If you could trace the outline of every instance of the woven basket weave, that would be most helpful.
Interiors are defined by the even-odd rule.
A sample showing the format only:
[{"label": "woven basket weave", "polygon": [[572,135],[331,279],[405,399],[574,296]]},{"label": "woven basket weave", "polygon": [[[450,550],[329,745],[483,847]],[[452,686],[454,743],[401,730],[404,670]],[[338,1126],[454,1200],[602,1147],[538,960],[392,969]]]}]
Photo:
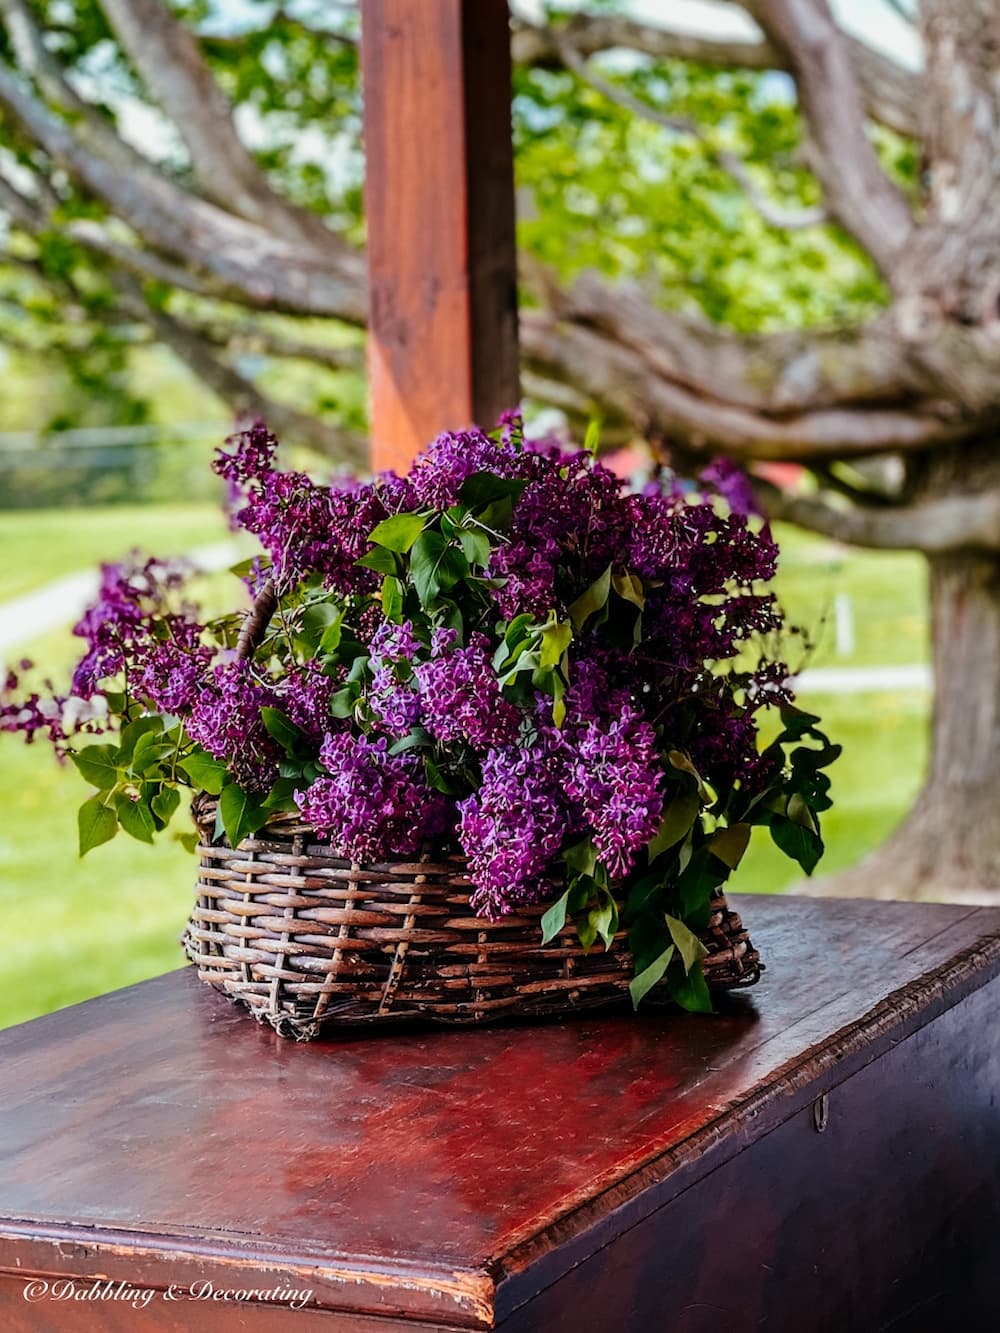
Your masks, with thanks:
[{"label": "woven basket weave", "polygon": [[[570,928],[544,947],[539,940],[544,904],[492,923],[476,917],[469,905],[470,885],[463,856],[427,856],[418,861],[361,866],[338,856],[293,816],[281,816],[235,850],[212,840],[216,800],[201,794],[193,807],[201,836],[198,898],[182,942],[201,979],[243,1004],[282,1035],[309,1040],[323,1028],[429,1018],[450,1023],[477,1023],[504,1017],[553,1015],[623,1000],[633,971],[624,931],[607,951],[599,946],[586,954]],[[703,962],[707,982],[714,989],[752,985],[763,968],[739,917],[717,893],[703,941],[709,951]]]}]

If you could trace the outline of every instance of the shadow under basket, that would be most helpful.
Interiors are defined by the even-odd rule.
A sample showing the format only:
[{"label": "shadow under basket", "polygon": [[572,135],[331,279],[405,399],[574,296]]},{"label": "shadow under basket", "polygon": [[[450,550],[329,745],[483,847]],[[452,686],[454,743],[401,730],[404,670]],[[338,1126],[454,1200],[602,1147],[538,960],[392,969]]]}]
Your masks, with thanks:
[{"label": "shadow under basket", "polygon": [[[571,928],[543,947],[540,922],[547,904],[527,907],[494,923],[477,917],[468,905],[471,886],[463,856],[448,854],[364,866],[338,856],[294,815],[281,815],[234,850],[226,842],[212,842],[217,800],[202,793],[195,798],[194,813],[201,838],[197,902],[183,936],[183,947],[201,979],[242,1004],[281,1035],[307,1041],[326,1029],[423,1019],[470,1025],[503,1018],[552,1016],[623,1001],[633,972],[625,932],[616,936],[611,949],[584,953]],[[713,897],[709,924],[700,936],[708,951],[702,965],[710,988],[725,989],[753,985],[763,968],[739,917],[719,891]]]}]

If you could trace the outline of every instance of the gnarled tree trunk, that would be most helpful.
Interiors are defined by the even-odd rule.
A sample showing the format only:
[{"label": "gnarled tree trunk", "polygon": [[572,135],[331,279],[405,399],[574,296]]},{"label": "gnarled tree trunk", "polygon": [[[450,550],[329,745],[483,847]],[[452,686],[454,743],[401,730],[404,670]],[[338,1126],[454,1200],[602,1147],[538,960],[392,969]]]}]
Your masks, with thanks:
[{"label": "gnarled tree trunk", "polygon": [[979,552],[961,551],[929,557],[934,677],[931,750],[927,781],[909,814],[888,840],[853,869],[817,881],[814,891],[849,896],[992,902],[1000,900],[1000,557]]}]

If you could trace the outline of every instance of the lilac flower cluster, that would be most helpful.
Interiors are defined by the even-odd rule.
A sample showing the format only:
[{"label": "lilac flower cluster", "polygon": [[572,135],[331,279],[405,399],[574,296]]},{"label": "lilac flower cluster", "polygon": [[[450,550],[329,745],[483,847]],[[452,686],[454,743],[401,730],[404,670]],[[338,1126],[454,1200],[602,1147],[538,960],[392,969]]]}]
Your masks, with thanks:
[{"label": "lilac flower cluster", "polygon": [[374,739],[341,729],[326,736],[319,755],[327,775],[295,795],[303,817],[322,834],[328,835],[338,849],[357,862],[379,861],[390,854],[406,856],[417,854],[423,842],[444,832],[446,815],[443,798],[426,787],[420,761],[412,752],[392,755],[385,737]]},{"label": "lilac flower cluster", "polygon": [[551,701],[539,697],[533,714],[534,734],[527,743],[492,749],[483,760],[481,788],[460,804],[459,842],[469,858],[471,875],[477,887],[472,903],[483,915],[494,917],[550,894],[553,855],[569,841],[588,835],[611,876],[624,879],[658,828],[663,808],[663,763],[654,729],[623,690],[610,688],[607,673],[594,661],[584,661],[566,697],[567,719],[561,728],[553,724]]},{"label": "lilac flower cluster", "polygon": [[489,640],[482,634],[474,634],[466,647],[457,646],[457,630],[437,629],[432,638],[430,658],[415,668],[414,675],[419,690],[424,725],[432,737],[443,744],[463,739],[475,748],[491,747],[513,740],[521,720],[518,710],[502,696],[492,663]]},{"label": "lilac flower cluster", "polygon": [[378,484],[362,485],[339,478],[332,487],[319,485],[303,472],[277,470],[273,465],[276,442],[260,422],[228,442],[234,445],[232,453],[221,452],[213,467],[231,486],[234,525],[256,536],[270,557],[272,576],[284,591],[312,574],[320,573],[329,587],[343,593],[370,591],[379,582],[373,572],[358,568],[356,562],[367,551],[367,534],[390,512],[386,505],[392,489],[390,485],[384,497]]},{"label": "lilac flower cluster", "polygon": [[267,732],[261,717],[261,707],[280,707],[280,700],[274,690],[258,683],[252,677],[250,664],[234,660],[215,665],[186,718],[187,734],[214,757],[225,761],[232,777],[243,790],[258,794],[266,792],[278,775],[281,750]]}]

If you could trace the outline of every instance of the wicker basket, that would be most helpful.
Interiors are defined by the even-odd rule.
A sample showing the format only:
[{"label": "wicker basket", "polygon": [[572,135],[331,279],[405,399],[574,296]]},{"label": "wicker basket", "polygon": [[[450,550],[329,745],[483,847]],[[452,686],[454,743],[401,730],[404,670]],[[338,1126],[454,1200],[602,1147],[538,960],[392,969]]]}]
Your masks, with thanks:
[{"label": "wicker basket", "polygon": [[[631,977],[631,960],[624,931],[610,948],[584,953],[570,928],[545,947],[540,942],[541,905],[491,924],[471,911],[465,859],[457,855],[428,856],[416,862],[360,865],[339,857],[293,816],[281,816],[235,850],[213,840],[215,798],[199,795],[194,808],[201,837],[198,899],[184,935],[184,948],[201,978],[243,1005],[281,1034],[307,1041],[326,1027],[429,1018],[450,1023],[479,1023],[497,1018],[553,1015],[623,1000]],[[738,916],[717,893],[703,941],[709,951],[703,962],[707,982],[716,989],[752,985],[763,968]]]}]

